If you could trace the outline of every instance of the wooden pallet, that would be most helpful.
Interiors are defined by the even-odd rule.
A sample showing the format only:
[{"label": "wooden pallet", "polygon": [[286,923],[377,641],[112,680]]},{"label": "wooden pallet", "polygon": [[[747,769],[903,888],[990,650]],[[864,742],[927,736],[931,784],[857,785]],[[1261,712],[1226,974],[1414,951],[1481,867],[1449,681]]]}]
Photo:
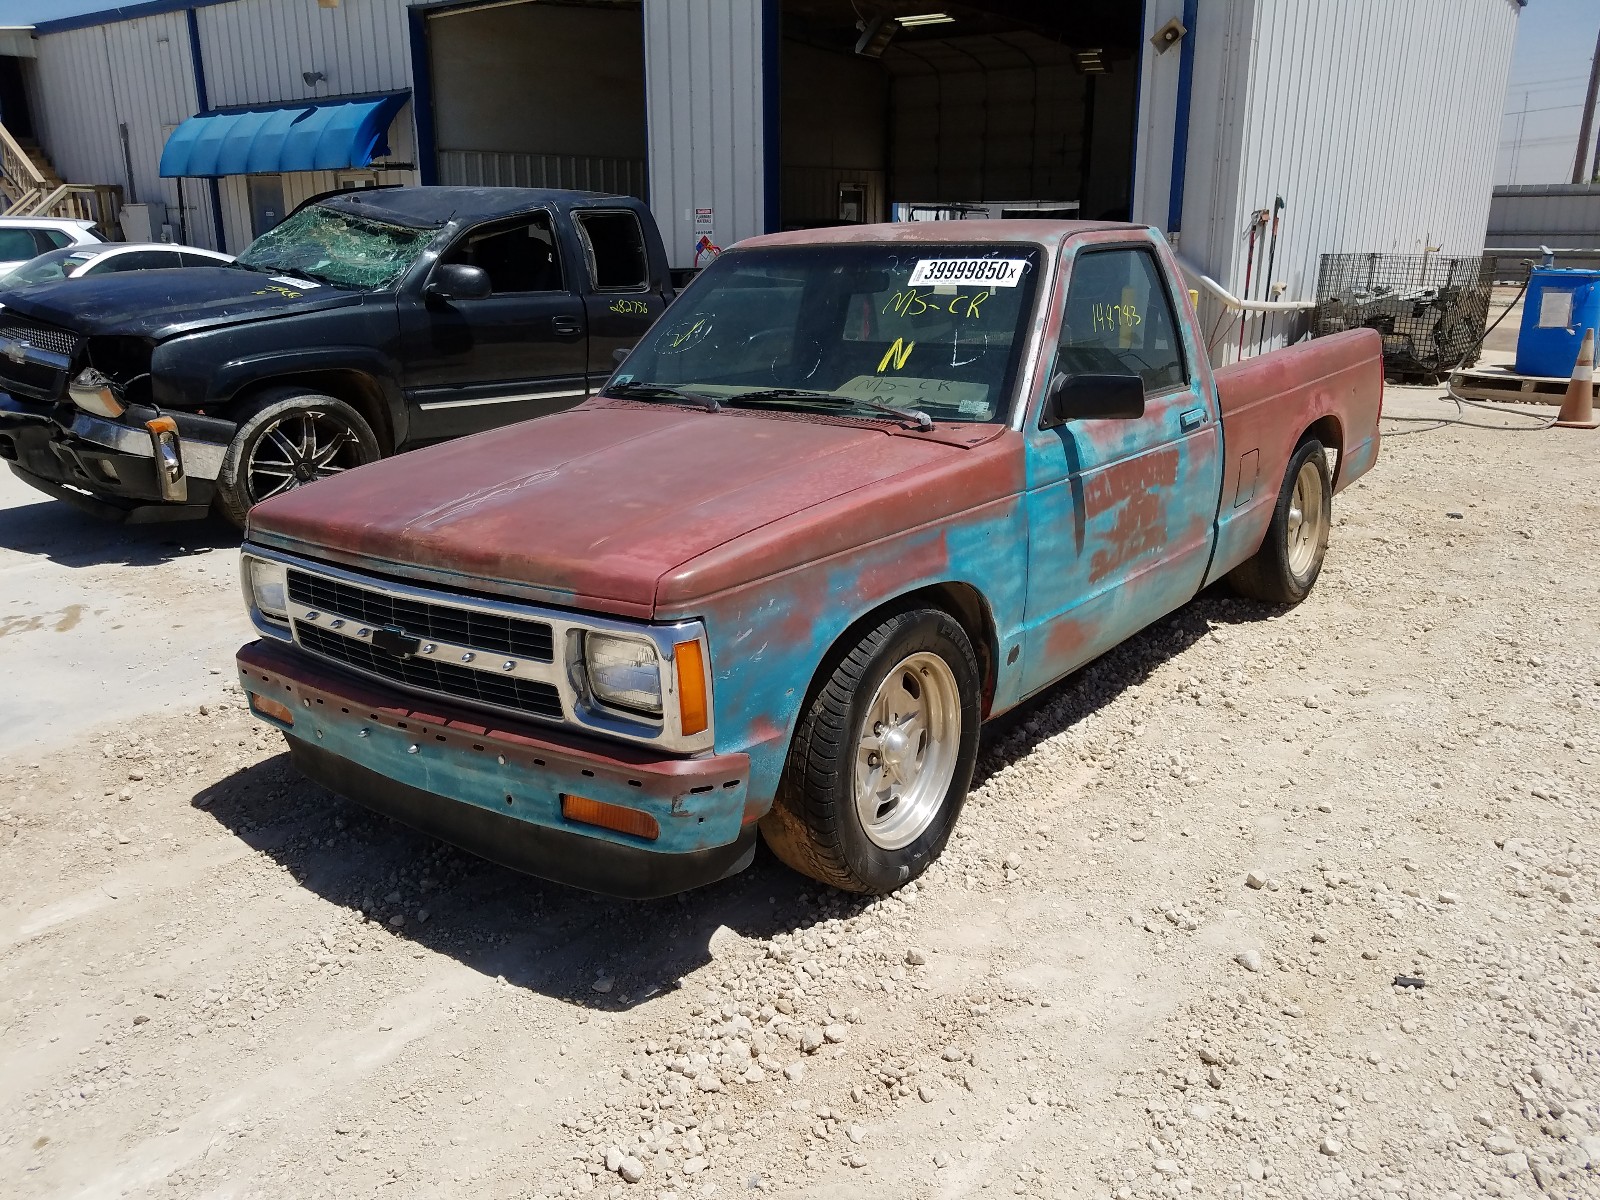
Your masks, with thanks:
[{"label": "wooden pallet", "polygon": [[1552,405],[1560,406],[1570,383],[1568,379],[1519,375],[1505,368],[1476,368],[1458,371],[1452,374],[1450,382],[1453,390],[1464,398],[1500,402]]}]

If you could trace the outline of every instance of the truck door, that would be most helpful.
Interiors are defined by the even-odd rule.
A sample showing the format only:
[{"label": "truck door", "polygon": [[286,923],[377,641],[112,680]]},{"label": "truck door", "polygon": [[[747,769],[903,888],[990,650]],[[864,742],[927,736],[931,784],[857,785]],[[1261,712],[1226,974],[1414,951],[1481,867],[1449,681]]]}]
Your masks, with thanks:
[{"label": "truck door", "polygon": [[482,267],[489,276],[493,294],[480,299],[445,299],[420,295],[402,299],[400,356],[405,364],[404,386],[411,409],[413,441],[457,436],[550,413],[577,403],[587,395],[588,337],[580,271],[564,259],[550,213],[542,211],[472,229],[461,236],[439,261]]},{"label": "truck door", "polygon": [[1055,353],[1054,374],[1138,374],[1146,386],[1145,414],[1138,420],[1072,420],[1055,428],[1039,430],[1037,410],[1030,413],[1027,440],[1029,551],[1023,684],[1026,693],[1036,692],[1189,600],[1199,590],[1209,561],[1221,482],[1220,432],[1207,372],[1189,324],[1181,321],[1153,240],[1137,244],[1086,245],[1077,252],[1067,278],[1061,330]]},{"label": "truck door", "polygon": [[631,209],[573,209],[575,223],[593,286],[585,298],[589,327],[588,359],[590,383],[598,389],[615,367],[614,351],[631,348],[665,308],[666,302],[661,290],[664,280],[652,283],[647,247],[638,214]]}]

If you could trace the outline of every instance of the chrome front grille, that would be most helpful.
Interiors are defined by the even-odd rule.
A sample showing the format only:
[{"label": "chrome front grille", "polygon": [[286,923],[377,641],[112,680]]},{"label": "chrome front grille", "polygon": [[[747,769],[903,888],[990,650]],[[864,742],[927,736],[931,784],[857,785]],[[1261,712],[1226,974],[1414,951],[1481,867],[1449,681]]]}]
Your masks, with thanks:
[{"label": "chrome front grille", "polygon": [[70,357],[76,353],[83,340],[80,335],[45,325],[14,318],[0,320],[0,342],[26,343],[54,354]]},{"label": "chrome front grille", "polygon": [[422,640],[460,645],[478,651],[547,663],[552,660],[552,632],[549,623],[408,599],[292,569],[288,573],[289,599],[309,608],[373,627],[396,625]]},{"label": "chrome front grille", "polygon": [[308,651],[383,678],[397,684],[481,704],[547,718],[559,719],[564,715],[559,690],[552,684],[500,675],[415,656],[402,657],[386,653],[368,642],[299,622],[295,628],[301,646]]},{"label": "chrome front grille", "polygon": [[292,568],[286,573],[294,638],[309,653],[410,689],[521,715],[560,720],[567,715],[553,662],[553,632],[550,623],[502,611],[487,602],[475,606],[425,598],[408,589],[390,589]]}]

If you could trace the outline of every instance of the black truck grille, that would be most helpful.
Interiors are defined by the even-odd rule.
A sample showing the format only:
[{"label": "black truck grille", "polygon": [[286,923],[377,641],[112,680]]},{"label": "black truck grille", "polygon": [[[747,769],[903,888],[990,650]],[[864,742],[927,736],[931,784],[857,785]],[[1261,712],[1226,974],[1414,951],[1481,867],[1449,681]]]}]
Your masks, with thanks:
[{"label": "black truck grille", "polygon": [[67,331],[13,317],[0,320],[0,340],[24,341],[52,353],[69,357],[75,354],[82,342],[82,336]]},{"label": "black truck grille", "polygon": [[510,678],[415,657],[401,658],[386,653],[367,643],[301,623],[296,626],[301,645],[308,651],[405,686],[536,716],[559,719],[564,715],[558,688],[548,683]]},{"label": "black truck grille", "polygon": [[289,596],[293,601],[324,613],[329,613],[375,627],[398,625],[415,637],[538,662],[552,661],[552,632],[548,623],[396,597],[374,590],[291,569],[288,573]]}]

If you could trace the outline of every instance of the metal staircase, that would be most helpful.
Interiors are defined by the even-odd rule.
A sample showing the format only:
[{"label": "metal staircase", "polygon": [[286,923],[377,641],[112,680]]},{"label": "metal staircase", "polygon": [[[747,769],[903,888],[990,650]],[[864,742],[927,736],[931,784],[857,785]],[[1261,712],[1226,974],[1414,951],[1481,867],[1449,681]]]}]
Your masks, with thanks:
[{"label": "metal staircase", "polygon": [[66,183],[58,176],[37,143],[17,139],[0,123],[0,196],[4,202],[4,216],[42,216],[83,219],[95,222],[109,236],[117,236],[122,190],[119,185]]}]

